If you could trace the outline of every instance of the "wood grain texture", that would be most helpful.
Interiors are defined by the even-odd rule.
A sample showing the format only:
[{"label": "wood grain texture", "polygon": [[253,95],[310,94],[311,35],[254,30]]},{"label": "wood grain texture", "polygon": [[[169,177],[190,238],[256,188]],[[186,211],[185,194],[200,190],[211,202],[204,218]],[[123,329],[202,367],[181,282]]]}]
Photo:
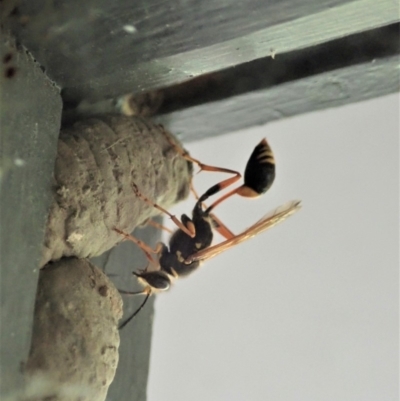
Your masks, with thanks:
[{"label": "wood grain texture", "polygon": [[64,89],[63,95],[66,100],[75,102],[84,98],[99,99],[117,96],[130,91],[138,92],[173,85],[203,74],[231,67],[273,54],[280,54],[312,46],[352,34],[391,24],[399,20],[398,5],[391,0],[339,0],[307,1],[291,0],[267,2],[256,0],[218,2],[193,0],[183,3],[178,1],[162,2],[158,0],[137,2],[133,4],[127,0],[120,0],[111,3],[106,1],[60,1],[56,2],[23,0],[8,21],[18,38],[28,46],[47,71]]},{"label": "wood grain texture", "polygon": [[270,57],[266,57],[228,69],[204,75],[200,77],[149,94],[157,94],[162,99],[162,103],[157,110],[158,114],[165,114],[199,105],[245,94],[253,91],[270,89],[282,84],[295,83],[304,78],[310,78],[314,76],[348,67],[375,62],[400,53],[400,44],[398,39],[400,34],[400,24],[396,23],[391,25],[339,39],[304,49]]},{"label": "wood grain texture", "polygon": [[[137,64],[132,68],[126,68],[117,81],[130,82],[135,91],[143,91],[173,85],[197,76],[227,68],[268,56],[285,53],[315,45],[359,32],[372,29],[399,21],[398,8],[392,0],[383,0],[378,2],[374,0],[360,0],[340,5],[336,4],[321,10],[322,2],[309,3],[308,14],[279,23],[279,18],[272,23],[269,27],[227,40],[222,39],[219,29],[219,25],[212,20],[207,21],[207,30],[213,32],[216,25],[219,31],[214,33],[219,39],[218,43],[206,46],[201,44],[189,50],[172,55]],[[64,95],[66,99],[73,99],[81,97],[92,98],[96,96],[92,88],[101,91],[110,82],[115,82],[115,89],[118,85],[115,75],[111,73],[93,80],[89,84],[77,87],[72,86],[65,89]],[[231,24],[236,24],[236,20],[231,20]],[[259,13],[258,18],[265,15]]]},{"label": "wood grain texture", "polygon": [[211,102],[165,115],[160,120],[167,124],[170,130],[179,134],[181,140],[190,141],[236,131],[287,117],[369,99],[395,92],[400,91],[399,74],[400,57],[396,55],[389,57],[316,75],[311,77],[293,81],[267,89],[254,91],[215,102]]},{"label": "wood grain texture", "polygon": [[0,52],[2,61],[0,83],[1,88],[0,109],[1,134],[0,157],[0,269],[1,318],[0,333],[0,355],[1,377],[0,398],[21,385],[21,365],[25,362],[28,355],[32,328],[33,312],[39,269],[39,263],[47,214],[51,199],[51,179],[55,161],[62,106],[59,91],[43,73],[38,65],[24,48],[15,46],[12,39],[3,33],[1,37]]}]

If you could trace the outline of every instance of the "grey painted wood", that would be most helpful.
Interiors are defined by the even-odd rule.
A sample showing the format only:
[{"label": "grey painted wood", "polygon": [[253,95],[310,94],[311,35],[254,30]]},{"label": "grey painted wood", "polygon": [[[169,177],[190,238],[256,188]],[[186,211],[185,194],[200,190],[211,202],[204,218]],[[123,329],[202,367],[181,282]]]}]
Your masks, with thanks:
[{"label": "grey painted wood", "polygon": [[[154,297],[150,297],[145,306],[135,318],[120,331],[121,341],[119,352],[120,358],[115,378],[109,389],[107,401],[118,401],[122,400],[141,401],[146,400],[146,394],[151,342],[152,324],[154,317]],[[147,261],[143,253],[135,244],[128,242],[123,242],[101,256],[92,259],[93,263],[104,270],[114,282],[117,288],[129,291],[140,291],[141,289],[132,273],[146,267]],[[160,238],[160,231],[149,226],[134,231],[134,235],[153,247]],[[122,295],[124,303],[124,315],[122,322],[135,311],[144,300],[144,296],[132,296]]]},{"label": "grey painted wood", "polygon": [[158,110],[158,114],[165,114],[199,105],[248,93],[257,90],[268,89],[291,82],[329,72],[354,65],[365,64],[378,61],[393,55],[400,54],[400,24],[396,23],[388,26],[349,36],[334,41],[272,57],[266,57],[231,68],[202,76],[180,84],[157,91],[164,101]]},{"label": "grey painted wood", "polygon": [[114,2],[102,1],[62,1],[56,2],[22,0],[8,21],[17,35],[32,51],[47,71],[64,88],[64,98],[73,102],[83,98],[99,99],[117,96],[124,92],[138,92],[176,84],[191,78],[274,54],[278,55],[393,23],[399,20],[398,5],[391,0],[340,0],[306,1],[290,0],[267,2],[252,0],[241,2],[225,1],[221,2],[193,0],[183,3],[177,0],[164,2],[158,0],[135,2],[120,0]]},{"label": "grey painted wood", "polygon": [[399,73],[400,57],[396,55],[385,58],[327,72],[310,77],[290,82],[263,90],[255,91],[214,102],[204,104],[165,115],[159,120],[165,123],[171,131],[177,133],[179,137],[185,141],[189,141],[236,131],[280,119],[304,113],[355,102],[389,94],[400,90]]},{"label": "grey painted wood", "polygon": [[38,276],[38,267],[48,209],[52,197],[51,188],[51,181],[61,118],[61,99],[58,88],[44,75],[39,66],[24,48],[17,49],[9,37],[3,33],[1,37],[1,84],[0,117],[1,130],[0,187],[0,289],[1,295],[0,358],[1,374],[0,397],[21,387],[21,369],[29,351],[33,312]]},{"label": "grey painted wood", "polygon": [[[207,21],[205,29],[215,33],[218,38],[218,43],[203,47],[200,40],[200,45],[184,52],[137,64],[132,68],[125,68],[118,76],[113,72],[104,77],[94,79],[82,86],[69,86],[65,88],[65,98],[72,99],[85,97],[90,98],[96,98],[98,93],[104,93],[104,89],[112,80],[113,84],[113,95],[122,82],[127,83],[137,92],[169,86],[206,73],[217,71],[251,61],[269,55],[281,54],[315,45],[359,32],[372,29],[399,21],[398,6],[391,0],[359,0],[340,5],[336,4],[321,10],[320,6],[327,6],[321,2],[313,2],[308,5],[309,14],[304,14],[293,19],[288,17],[286,21],[281,23],[269,19],[271,26],[226,41],[220,36],[218,23],[212,19]],[[273,15],[273,10],[265,9],[265,13],[255,14],[259,18]],[[288,5],[281,5],[284,14]],[[230,24],[236,24],[237,20],[233,19]],[[247,9],[251,11],[251,3]],[[214,31],[217,26],[218,33]]]},{"label": "grey painted wood", "polygon": [[[398,90],[396,58],[400,53],[400,23],[391,25],[352,35],[316,46],[279,55],[265,57],[224,70],[203,75],[180,84],[147,93],[148,96],[161,100],[162,104],[157,110],[157,120],[169,126],[175,134],[186,140],[194,140],[266,123],[273,120],[328,107],[338,106],[391,93]],[[117,107],[115,102],[108,100],[101,102],[85,102],[77,109],[67,109],[63,116],[67,119],[74,118],[81,113],[91,115],[101,111],[116,112]]]}]

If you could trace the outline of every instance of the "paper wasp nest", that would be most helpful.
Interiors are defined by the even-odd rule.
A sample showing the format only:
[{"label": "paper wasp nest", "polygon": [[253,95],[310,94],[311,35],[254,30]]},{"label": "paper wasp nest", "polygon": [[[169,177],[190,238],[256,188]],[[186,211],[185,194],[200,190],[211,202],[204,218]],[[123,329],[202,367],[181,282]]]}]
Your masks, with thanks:
[{"label": "paper wasp nest", "polygon": [[35,306],[32,340],[30,354],[25,369],[27,383],[23,398],[17,398],[26,401],[50,400],[59,401],[98,401],[105,400],[108,388],[114,377],[118,362],[118,350],[120,341],[117,324],[122,315],[122,301],[120,295],[106,275],[85,259],[65,258],[48,266],[40,272],[38,291]]},{"label": "paper wasp nest", "polygon": [[45,235],[44,248],[41,267],[51,260],[57,260],[64,256],[91,257],[99,255],[111,248],[122,239],[112,228],[116,227],[124,231],[130,232],[158,211],[136,197],[131,184],[136,184],[141,192],[160,205],[167,209],[175,203],[186,198],[189,192],[189,185],[192,173],[192,165],[183,158],[170,144],[163,133],[163,128],[143,118],[117,115],[106,115],[75,123],[70,127],[61,130],[55,169],[55,196],[50,211]]}]

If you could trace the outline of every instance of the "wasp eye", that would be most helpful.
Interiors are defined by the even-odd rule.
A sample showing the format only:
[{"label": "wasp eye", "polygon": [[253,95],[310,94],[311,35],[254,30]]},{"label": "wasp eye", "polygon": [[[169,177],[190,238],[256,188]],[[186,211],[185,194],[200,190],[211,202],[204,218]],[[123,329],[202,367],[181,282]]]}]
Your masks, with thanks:
[{"label": "wasp eye", "polygon": [[144,282],[154,289],[161,291],[165,291],[169,289],[171,284],[170,279],[167,274],[161,271],[156,271],[152,272],[144,272],[140,274],[138,274],[139,279]]}]

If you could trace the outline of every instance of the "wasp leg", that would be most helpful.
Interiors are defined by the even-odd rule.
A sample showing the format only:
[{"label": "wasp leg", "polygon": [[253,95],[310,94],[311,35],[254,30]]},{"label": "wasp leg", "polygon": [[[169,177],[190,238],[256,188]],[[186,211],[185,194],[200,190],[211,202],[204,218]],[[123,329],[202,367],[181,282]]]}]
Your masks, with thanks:
[{"label": "wasp leg", "polygon": [[[233,195],[237,194],[244,197],[255,198],[261,195],[267,191],[273,183],[275,176],[275,162],[272,150],[266,140],[264,138],[254,149],[246,166],[244,177],[244,182],[240,187],[236,188],[219,198],[210,206],[205,211],[209,212],[222,202]],[[220,191],[221,189],[218,184],[209,189],[206,193],[202,195],[201,200],[205,200],[210,196]]]},{"label": "wasp leg", "polygon": [[124,293],[133,295],[140,294],[146,294],[146,296],[144,300],[137,310],[128,318],[122,323],[119,325],[118,330],[122,330],[136,315],[140,312],[145,305],[147,301],[152,293],[151,289],[149,286],[142,291],[138,293],[132,293],[126,292]]},{"label": "wasp leg", "polygon": [[150,205],[159,210],[163,213],[168,215],[177,226],[188,235],[193,238],[195,235],[195,231],[191,231],[194,229],[194,226],[187,227],[174,215],[168,212],[168,211],[152,201],[141,193],[136,185],[137,184],[132,184],[135,194],[145,202]]},{"label": "wasp leg", "polygon": [[159,125],[166,139],[170,144],[176,151],[178,153],[187,160],[198,165],[201,171],[221,172],[233,174],[237,177],[233,182],[237,181],[241,178],[241,174],[236,171],[224,168],[213,166],[207,165],[203,163],[189,155],[189,153],[180,146],[174,142],[169,134],[162,125]]},{"label": "wasp leg", "polygon": [[147,222],[147,224],[158,229],[166,231],[170,234],[173,234],[173,230],[172,230],[165,226],[157,222],[152,219],[149,219]]},{"label": "wasp leg", "polygon": [[142,241],[129,234],[122,231],[114,227],[113,230],[124,237],[125,237],[126,240],[129,240],[135,243],[145,254],[147,258],[150,262],[154,264],[159,264],[153,258],[150,254],[158,254],[160,250],[160,247],[158,243],[155,249],[153,249]]},{"label": "wasp leg", "polygon": [[227,240],[232,238],[236,236],[235,235],[220,219],[215,216],[215,214],[210,214],[210,216],[212,220],[213,228],[221,235]]},{"label": "wasp leg", "polygon": [[195,188],[194,187],[192,180],[190,183],[190,190],[193,194],[197,201],[199,198],[199,196]]}]

